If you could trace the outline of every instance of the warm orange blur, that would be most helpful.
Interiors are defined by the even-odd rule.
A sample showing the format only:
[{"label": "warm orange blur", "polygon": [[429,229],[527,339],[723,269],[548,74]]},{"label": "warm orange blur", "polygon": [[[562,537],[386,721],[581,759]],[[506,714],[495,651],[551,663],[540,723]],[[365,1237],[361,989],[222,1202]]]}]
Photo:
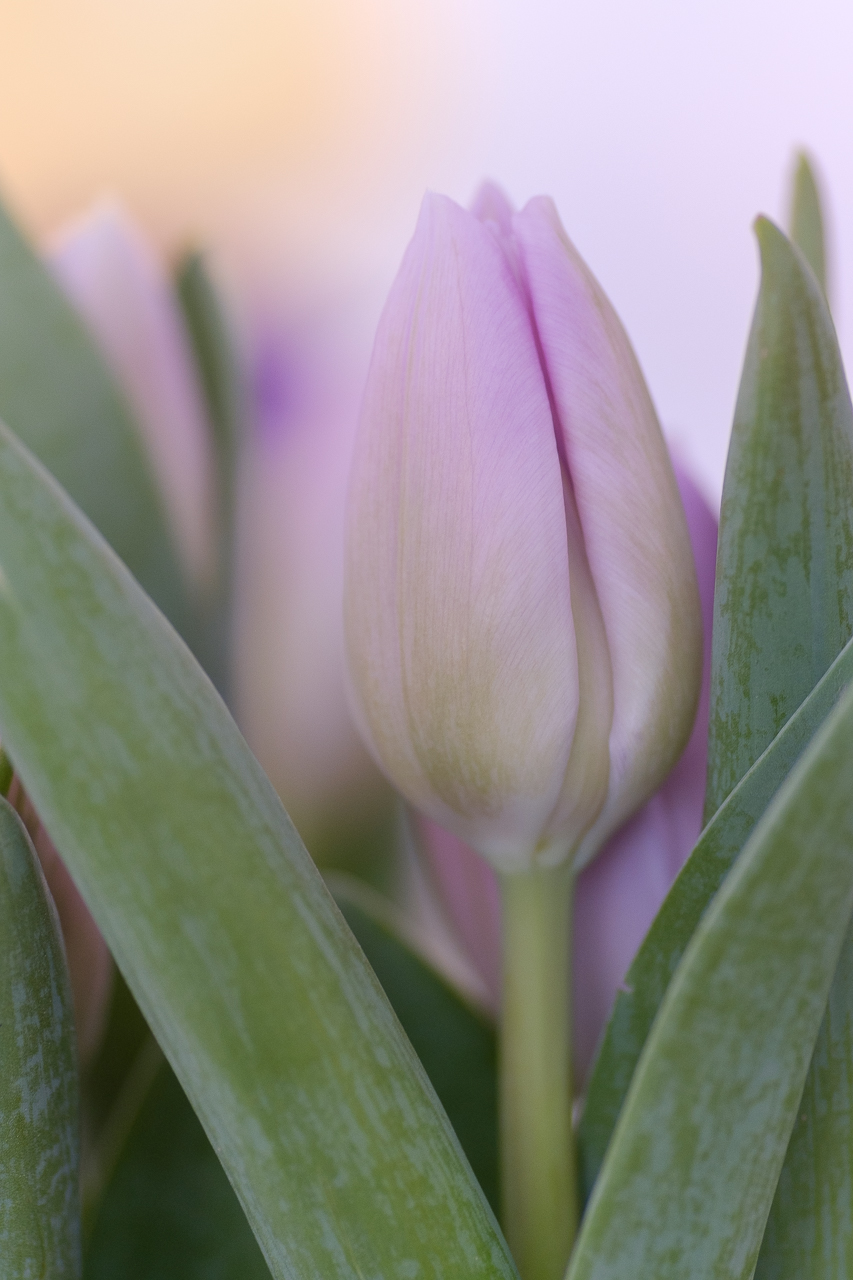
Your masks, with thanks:
[{"label": "warm orange blur", "polygon": [[34,231],[45,231],[107,191],[119,195],[158,237],[168,242],[195,232],[208,237],[220,219],[232,216],[236,190],[257,202],[269,184],[290,186],[303,200],[350,196],[381,172],[393,172],[395,159],[439,129],[452,129],[453,102],[435,93],[453,59],[447,34],[449,5],[402,4],[395,0],[90,0],[0,0],[0,184]]}]

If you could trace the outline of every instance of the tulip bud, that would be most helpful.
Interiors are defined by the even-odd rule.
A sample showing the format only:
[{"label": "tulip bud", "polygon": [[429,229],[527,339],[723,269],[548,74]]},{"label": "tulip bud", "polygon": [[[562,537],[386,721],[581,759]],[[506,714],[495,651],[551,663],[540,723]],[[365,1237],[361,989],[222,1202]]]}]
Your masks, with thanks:
[{"label": "tulip bud", "polygon": [[[574,897],[572,1014],[575,1079],[584,1081],[618,989],[639,946],[670,887],[700,834],[705,788],[709,708],[711,637],[718,523],[698,489],[686,472],[676,471],[688,525],[699,585],[705,646],[699,710],[687,745],[672,771],[651,798],[608,838],[595,860],[578,877]],[[481,981],[488,1008],[497,1015],[501,1000],[501,905],[498,881],[490,867],[467,846],[434,823],[421,819],[415,825],[417,845],[442,909]]]},{"label": "tulip bud", "polygon": [[688,532],[669,456],[637,361],[614,310],[564,234],[551,201],[536,198],[517,215],[491,187],[469,214],[444,197],[429,196],[381,318],[367,384],[350,480],[344,623],[356,711],[372,751],[397,787],[415,807],[473,846],[502,872],[588,861],[609,833],[658,786],[685,744],[695,715],[702,663],[701,617]]}]

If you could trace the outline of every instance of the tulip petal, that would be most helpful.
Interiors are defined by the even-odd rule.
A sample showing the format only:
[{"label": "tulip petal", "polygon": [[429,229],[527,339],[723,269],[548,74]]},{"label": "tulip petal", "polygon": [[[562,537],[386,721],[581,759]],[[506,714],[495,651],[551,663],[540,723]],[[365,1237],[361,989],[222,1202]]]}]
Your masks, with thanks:
[{"label": "tulip petal", "polygon": [[208,586],[215,570],[213,524],[213,476],[209,433],[199,387],[193,373],[193,361],[178,310],[159,267],[141,236],[118,208],[105,204],[64,234],[50,257],[56,278],[91,330],[135,409],[165,501],[185,566],[198,587]]},{"label": "tulip petal", "polygon": [[[645,805],[611,836],[599,855],[578,877],[575,894],[573,984],[574,1062],[577,1079],[582,1086],[613,1002],[637,948],[697,838],[701,827],[706,770],[710,680],[710,647],[718,524],[692,480],[676,466],[676,474],[696,563],[705,639],[703,679],[698,713],[687,747],[664,783]],[[499,890],[493,871],[470,848],[431,821],[417,821],[418,845],[448,916],[488,992],[491,1009],[496,1013],[500,1005],[501,969],[501,923]]]},{"label": "tulip petal", "polygon": [[386,772],[414,805],[473,845],[503,871],[531,865],[537,841],[560,792],[577,716],[578,688],[561,471],[548,397],[526,305],[505,255],[492,230],[445,198],[429,195],[379,325],[355,452],[350,493],[345,608],[349,660],[363,728]]},{"label": "tulip petal", "polygon": [[591,571],[602,610],[612,666],[614,711],[610,742],[610,785],[604,809],[582,844],[577,864],[588,861],[609,833],[658,786],[689,736],[695,713],[702,657],[700,608],[688,533],[669,457],[641,371],[619,318],[563,231],[552,201],[538,197],[513,219],[513,227],[520,246],[533,314],[558,415],[564,459],[571,477]]}]

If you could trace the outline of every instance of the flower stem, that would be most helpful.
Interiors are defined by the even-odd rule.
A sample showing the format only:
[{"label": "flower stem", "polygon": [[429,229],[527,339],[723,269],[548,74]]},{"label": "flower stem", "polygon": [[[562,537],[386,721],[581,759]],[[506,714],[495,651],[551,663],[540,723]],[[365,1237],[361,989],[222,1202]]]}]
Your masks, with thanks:
[{"label": "flower stem", "polygon": [[538,869],[501,877],[503,920],[503,993],[500,1050],[501,1161],[504,1230],[523,1280],[562,1280],[577,1228],[576,1168],[572,1128],[570,970],[571,918],[573,871],[565,864],[555,869]]}]

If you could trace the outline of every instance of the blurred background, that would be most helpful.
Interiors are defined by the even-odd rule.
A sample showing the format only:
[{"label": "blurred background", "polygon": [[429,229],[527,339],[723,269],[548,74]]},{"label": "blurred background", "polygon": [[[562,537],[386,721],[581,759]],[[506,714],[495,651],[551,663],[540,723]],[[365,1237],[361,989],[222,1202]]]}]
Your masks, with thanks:
[{"label": "blurred background", "polygon": [[709,497],[719,494],[729,425],[758,274],[750,223],[759,210],[784,220],[792,150],[805,145],[813,155],[828,199],[830,268],[834,307],[848,357],[853,276],[853,162],[851,156],[853,9],[837,0],[714,0],[646,0],[586,0],[144,0],[0,0],[0,185],[31,233],[45,239],[103,195],[116,195],[169,255],[193,240],[207,245],[236,297],[262,293],[348,299],[365,342],[427,187],[467,201],[484,175],[499,181],[518,204],[539,191],[553,194],[568,230],[620,311],[637,349],[666,428],[693,464]]}]

